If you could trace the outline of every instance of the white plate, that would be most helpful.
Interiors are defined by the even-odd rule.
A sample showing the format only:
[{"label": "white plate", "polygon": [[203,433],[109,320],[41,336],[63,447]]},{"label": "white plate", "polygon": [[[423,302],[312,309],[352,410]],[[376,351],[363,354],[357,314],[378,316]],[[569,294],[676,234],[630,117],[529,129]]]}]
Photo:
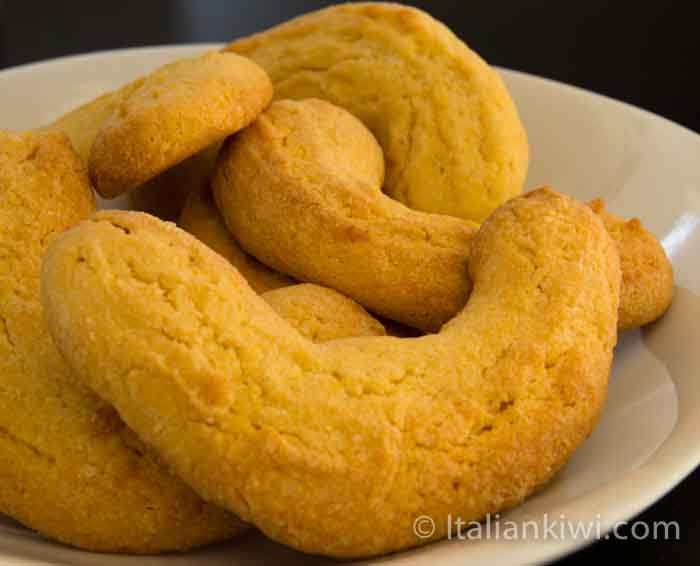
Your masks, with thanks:
[{"label": "white plate", "polygon": [[[608,401],[598,428],[554,481],[520,507],[502,516],[502,521],[540,521],[564,521],[597,524],[595,532],[604,533],[620,521],[629,519],[666,493],[700,462],[700,349],[696,344],[700,329],[700,136],[657,116],[586,91],[512,71],[502,73],[519,108],[529,134],[532,158],[527,187],[549,184],[584,201],[602,195],[612,211],[627,216],[640,216],[648,228],[660,237],[674,264],[677,287],[674,302],[666,316],[653,326],[623,335],[617,348]],[[207,49],[201,45],[127,50],[72,57],[0,72],[0,127],[13,130],[37,127],[84,101],[168,61]],[[122,564],[126,565],[239,564],[255,562],[306,563],[310,558],[279,546],[254,533],[241,540],[182,555],[149,558],[98,555],[74,550],[45,540],[0,516],[0,561],[4,564]],[[531,533],[519,540],[448,541],[378,559],[381,563],[416,564],[510,564],[551,560],[590,542],[591,537],[569,536],[535,540]]]}]

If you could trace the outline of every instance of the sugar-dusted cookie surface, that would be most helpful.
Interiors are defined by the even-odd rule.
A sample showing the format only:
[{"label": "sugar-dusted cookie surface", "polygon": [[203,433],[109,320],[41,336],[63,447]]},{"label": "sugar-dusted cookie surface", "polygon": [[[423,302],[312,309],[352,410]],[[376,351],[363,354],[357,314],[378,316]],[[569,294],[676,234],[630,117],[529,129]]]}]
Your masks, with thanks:
[{"label": "sugar-dusted cookie surface", "polygon": [[268,103],[272,95],[270,80],[264,71],[249,59],[230,53],[210,52],[200,56],[176,61],[74,110],[48,126],[49,130],[66,132],[83,158],[87,160],[91,179],[97,191],[103,196],[110,198],[137,187],[159,174],[247,125]]},{"label": "sugar-dusted cookie surface", "polygon": [[[42,296],[52,333],[64,355],[83,381],[115,406],[125,421],[200,493],[260,527],[269,537],[305,551],[343,557],[371,555],[407,548],[446,536],[448,514],[472,521],[517,504],[552,477],[593,429],[604,403],[613,348],[616,341],[620,274],[618,253],[601,220],[585,205],[544,189],[504,204],[480,229],[473,242],[469,271],[475,286],[466,308],[437,334],[411,339],[367,336],[314,345],[285,323],[223,258],[186,233],[149,216],[103,211],[57,238],[43,263]],[[431,538],[419,539],[412,525],[420,515],[430,516],[437,526]]]},{"label": "sugar-dusted cookie surface", "polygon": [[[62,133],[11,135],[0,131],[0,511],[49,537],[83,548],[104,551],[146,553],[185,549],[232,536],[244,527],[230,514],[205,502],[157,461],[136,436],[123,423],[114,410],[83,386],[68,368],[49,335],[39,297],[40,262],[44,252],[57,235],[93,212],[94,200],[84,165]],[[83,316],[90,318],[94,315],[86,309]]]},{"label": "sugar-dusted cookie surface", "polygon": [[331,7],[302,16],[260,33],[233,41],[225,49],[252,58],[268,72],[274,85],[276,98],[323,98],[346,109],[362,120],[380,142],[387,162],[387,171],[384,192],[414,209],[481,221],[500,204],[521,192],[528,165],[528,147],[526,135],[514,104],[498,74],[442,24],[420,10],[391,3],[351,3]]}]

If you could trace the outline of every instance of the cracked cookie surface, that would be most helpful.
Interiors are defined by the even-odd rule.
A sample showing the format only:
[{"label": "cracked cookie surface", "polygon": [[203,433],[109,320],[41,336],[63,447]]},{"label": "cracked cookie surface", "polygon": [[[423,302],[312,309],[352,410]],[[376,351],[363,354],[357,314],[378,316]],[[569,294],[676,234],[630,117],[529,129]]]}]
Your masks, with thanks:
[{"label": "cracked cookie surface", "polygon": [[[505,204],[482,226],[473,241],[469,270],[475,286],[466,308],[437,334],[412,339],[362,337],[315,345],[283,322],[228,263],[188,234],[146,215],[102,212],[60,236],[51,247],[42,266],[42,296],[53,338],[81,379],[115,407],[127,423],[196,490],[256,525],[271,538],[308,552],[347,557],[380,554],[443,538],[449,512],[470,521],[515,505],[553,476],[591,431],[602,409],[615,341],[620,278],[618,251],[600,219],[587,206],[548,190],[539,190]],[[419,514],[433,517],[437,528],[432,538],[419,540],[411,526]]]},{"label": "cracked cookie surface", "polygon": [[45,535],[75,546],[94,550],[145,553],[185,549],[234,535],[244,527],[230,513],[203,502],[193,491],[163,467],[124,424],[112,408],[83,386],[69,369],[49,335],[39,297],[40,261],[47,247],[56,236],[94,211],[94,198],[84,166],[63,134],[16,134],[0,133],[0,511]]}]

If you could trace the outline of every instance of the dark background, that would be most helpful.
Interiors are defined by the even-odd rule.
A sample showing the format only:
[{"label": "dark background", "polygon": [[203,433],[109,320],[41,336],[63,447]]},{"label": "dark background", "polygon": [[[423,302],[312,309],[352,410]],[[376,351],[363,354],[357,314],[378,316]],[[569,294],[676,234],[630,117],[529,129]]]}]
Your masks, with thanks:
[{"label": "dark background", "polygon": [[[697,2],[640,2],[592,0],[573,2],[558,0],[514,0],[434,1],[412,2],[446,23],[475,50],[491,63],[567,82],[638,105],[700,132],[700,115],[697,92],[694,88],[700,54],[698,20],[690,8]],[[190,42],[223,41],[259,30],[304,12],[333,3],[312,0],[124,0],[105,2],[79,0],[35,2],[23,0],[0,0],[0,68],[62,55],[122,47]]]},{"label": "dark background", "polygon": [[[564,81],[646,108],[700,132],[700,97],[695,87],[700,58],[700,29],[691,8],[694,2],[638,2],[591,0],[579,2],[474,0],[470,1],[409,2],[426,10],[445,23],[490,63]],[[16,0],[0,0],[0,68],[75,53],[134,46],[194,42],[224,41],[265,28],[293,16],[332,3],[312,0],[124,0],[105,2],[79,0],[35,2]],[[700,474],[697,470],[677,488],[637,519],[648,521],[679,521],[681,537],[678,541],[604,540],[560,562],[566,565],[597,563],[644,564],[695,564],[700,562],[700,518],[694,507],[700,499]]]}]

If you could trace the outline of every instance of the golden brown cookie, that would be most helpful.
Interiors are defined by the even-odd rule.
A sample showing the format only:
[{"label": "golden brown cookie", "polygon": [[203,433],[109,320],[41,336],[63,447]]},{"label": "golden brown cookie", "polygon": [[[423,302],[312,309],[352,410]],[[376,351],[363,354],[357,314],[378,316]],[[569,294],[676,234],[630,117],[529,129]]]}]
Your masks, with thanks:
[{"label": "golden brown cookie", "polygon": [[[58,234],[94,211],[94,198],[84,166],[62,133],[12,135],[0,132],[0,511],[53,539],[91,550],[146,553],[185,549],[233,536],[244,527],[231,514],[203,502],[194,492],[164,468],[124,424],[113,409],[76,381],[50,338],[39,299],[40,262],[46,248]],[[82,312],[87,320],[93,316],[89,309]]]},{"label": "golden brown cookie", "polygon": [[246,251],[280,272],[288,273],[298,279],[331,287],[352,298],[373,312],[414,327],[434,331],[463,307],[471,287],[467,274],[469,242],[478,225],[455,218],[414,211],[383,195],[380,190],[384,169],[381,149],[370,132],[347,111],[321,100],[311,99],[302,101],[276,101],[248,128],[224,144],[212,181],[216,200],[228,227]]},{"label": "golden brown cookie", "polygon": [[50,125],[47,129],[64,131],[73,141],[79,153],[87,159],[92,182],[101,195],[110,198],[137,187],[159,174],[247,125],[268,103],[272,95],[272,87],[266,73],[252,61],[231,53],[210,52],[200,56],[171,63],[75,110]]},{"label": "golden brown cookie", "polygon": [[481,221],[500,204],[521,192],[528,166],[528,148],[526,135],[514,104],[498,74],[442,24],[420,10],[398,4],[376,3],[351,3],[331,7],[302,16],[258,34],[233,41],[225,49],[249,57],[263,67],[271,77],[277,99],[322,98],[346,109],[364,122],[380,143],[386,159],[387,172],[384,190],[388,195],[414,209]]},{"label": "golden brown cookie", "polygon": [[[467,307],[438,334],[412,339],[368,336],[315,345],[282,321],[228,262],[182,230],[143,214],[102,212],[59,237],[50,248],[43,266],[42,295],[53,337],[81,379],[117,408],[123,419],[205,498],[226,506],[276,540],[308,552],[344,557],[371,555],[398,550],[445,537],[448,514],[470,522],[517,504],[551,478],[592,430],[603,406],[613,349],[616,340],[620,271],[617,251],[601,220],[586,206],[549,190],[539,190],[505,204],[483,225],[473,241],[469,269],[475,285]],[[431,538],[420,539],[412,525],[421,514],[433,518],[436,528]]]},{"label": "golden brown cookie", "polygon": [[613,239],[617,244],[621,260],[622,278],[619,320],[619,329],[624,330],[639,327],[656,320],[664,314],[672,300],[674,287],[674,278],[672,265],[659,241],[643,227],[639,219],[635,218],[627,221],[606,211],[602,199],[598,199],[590,204],[591,208],[600,215]]},{"label": "golden brown cookie", "polygon": [[[332,287],[380,315],[429,331],[435,331],[462,308],[472,287],[466,274],[472,236],[478,225],[461,219],[411,210],[381,193],[382,152],[369,131],[353,115],[325,101],[311,99],[300,101],[275,101],[250,127],[224,143],[212,180],[215,197],[227,225],[243,248],[269,266],[302,280]],[[646,323],[663,312],[671,297],[666,288],[673,285],[670,264],[657,240],[640,227],[634,230],[612,230],[613,238],[628,240],[620,249],[623,254],[623,287],[620,320]]]}]

